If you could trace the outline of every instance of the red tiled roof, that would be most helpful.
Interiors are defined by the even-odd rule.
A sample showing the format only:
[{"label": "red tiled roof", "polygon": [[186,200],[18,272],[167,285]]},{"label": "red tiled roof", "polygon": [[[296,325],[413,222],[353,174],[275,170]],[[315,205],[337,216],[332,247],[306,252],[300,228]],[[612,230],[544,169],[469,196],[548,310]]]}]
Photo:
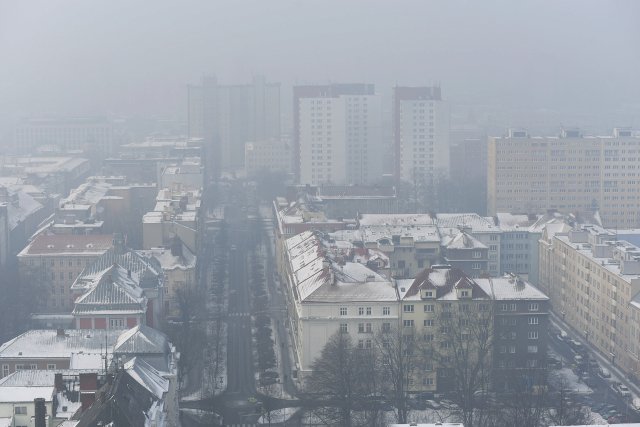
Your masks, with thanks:
[{"label": "red tiled roof", "polygon": [[62,234],[41,234],[32,241],[23,252],[23,254],[31,255],[63,253],[75,253],[104,252],[113,246],[113,235],[84,235]]}]

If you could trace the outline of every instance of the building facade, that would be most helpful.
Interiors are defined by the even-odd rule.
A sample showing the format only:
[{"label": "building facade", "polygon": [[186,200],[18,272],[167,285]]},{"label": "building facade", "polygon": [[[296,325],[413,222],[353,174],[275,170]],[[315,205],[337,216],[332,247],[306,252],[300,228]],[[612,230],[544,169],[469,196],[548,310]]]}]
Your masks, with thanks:
[{"label": "building facade", "polygon": [[253,177],[260,172],[275,172],[288,174],[292,172],[293,168],[293,152],[291,142],[286,139],[269,139],[269,140],[249,142],[245,143],[244,161],[246,176]]},{"label": "building facade", "polygon": [[540,247],[539,277],[542,287],[549,289],[553,311],[579,333],[605,357],[629,375],[638,378],[640,371],[638,336],[638,303],[640,299],[640,248],[625,241],[617,240],[616,234],[597,226],[582,225],[565,232],[546,230],[541,240]]},{"label": "building facade", "polygon": [[19,253],[17,257],[21,280],[37,281],[42,284],[46,293],[42,301],[41,313],[70,313],[73,308],[74,297],[71,291],[71,286],[82,271],[114,246],[114,235],[73,235],[67,234],[57,235],[41,234]]},{"label": "building facade", "polygon": [[294,86],[294,131],[293,140],[294,162],[294,172],[299,183],[315,185],[327,183],[338,184],[364,184],[376,182],[382,178],[383,146],[381,129],[382,117],[381,97],[375,94],[374,84],[332,84],[316,86]]},{"label": "building facade", "polygon": [[228,169],[238,168],[244,166],[244,147],[247,142],[280,137],[280,83],[268,83],[264,77],[256,76],[250,84],[224,85],[219,84],[215,76],[205,76],[199,85],[188,85],[188,131],[191,138],[203,138],[205,142],[206,165],[219,171],[220,167]]},{"label": "building facade", "polygon": [[636,136],[629,130],[615,129],[612,136],[584,136],[578,131],[563,131],[559,137],[532,137],[525,131],[510,130],[508,136],[488,138],[488,214],[494,215],[498,212],[512,212],[545,213],[551,209],[564,213],[586,213],[599,212],[604,227],[632,228],[640,226],[640,192],[638,162],[640,151],[640,137]]},{"label": "building facade", "polygon": [[440,87],[404,87],[396,86],[393,90],[393,137],[395,152],[395,174],[396,180],[412,183],[449,176],[449,116],[446,104],[442,99]]}]

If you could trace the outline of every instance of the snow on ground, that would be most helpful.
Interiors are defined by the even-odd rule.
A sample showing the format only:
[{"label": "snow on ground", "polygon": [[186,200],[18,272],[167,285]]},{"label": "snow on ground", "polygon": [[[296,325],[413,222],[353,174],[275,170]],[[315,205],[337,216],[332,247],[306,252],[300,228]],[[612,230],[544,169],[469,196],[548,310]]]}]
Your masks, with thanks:
[{"label": "snow on ground", "polygon": [[594,392],[588,386],[581,382],[577,375],[569,368],[562,368],[562,369],[555,371],[555,375],[550,378],[550,382],[557,388],[562,388],[570,390],[573,392],[583,394],[588,394]]},{"label": "snow on ground", "polygon": [[[273,424],[279,423],[283,423],[289,420],[300,408],[284,408],[277,410],[271,411],[271,418],[270,422]],[[258,419],[257,424],[269,424],[269,420],[267,415],[263,415]]]}]

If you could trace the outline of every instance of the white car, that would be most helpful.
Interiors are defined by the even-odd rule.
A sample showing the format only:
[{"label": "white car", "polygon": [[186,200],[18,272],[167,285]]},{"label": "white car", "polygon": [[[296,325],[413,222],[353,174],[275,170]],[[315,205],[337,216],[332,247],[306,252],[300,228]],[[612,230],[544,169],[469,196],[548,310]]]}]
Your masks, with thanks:
[{"label": "white car", "polygon": [[631,393],[629,389],[623,384],[618,383],[618,384],[613,385],[615,390],[621,397],[626,398],[631,397]]},{"label": "white car", "polygon": [[611,376],[610,372],[606,368],[602,367],[600,367],[599,371],[599,375],[603,378],[610,378]]}]

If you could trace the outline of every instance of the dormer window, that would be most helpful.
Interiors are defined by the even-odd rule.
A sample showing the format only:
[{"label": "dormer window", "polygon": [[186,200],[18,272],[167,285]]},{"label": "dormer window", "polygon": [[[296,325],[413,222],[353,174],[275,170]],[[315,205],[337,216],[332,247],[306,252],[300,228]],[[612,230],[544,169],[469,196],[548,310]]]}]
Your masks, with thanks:
[{"label": "dormer window", "polygon": [[421,291],[421,298],[424,299],[431,299],[435,298],[436,295],[435,290],[431,289],[424,289],[422,290]]}]

